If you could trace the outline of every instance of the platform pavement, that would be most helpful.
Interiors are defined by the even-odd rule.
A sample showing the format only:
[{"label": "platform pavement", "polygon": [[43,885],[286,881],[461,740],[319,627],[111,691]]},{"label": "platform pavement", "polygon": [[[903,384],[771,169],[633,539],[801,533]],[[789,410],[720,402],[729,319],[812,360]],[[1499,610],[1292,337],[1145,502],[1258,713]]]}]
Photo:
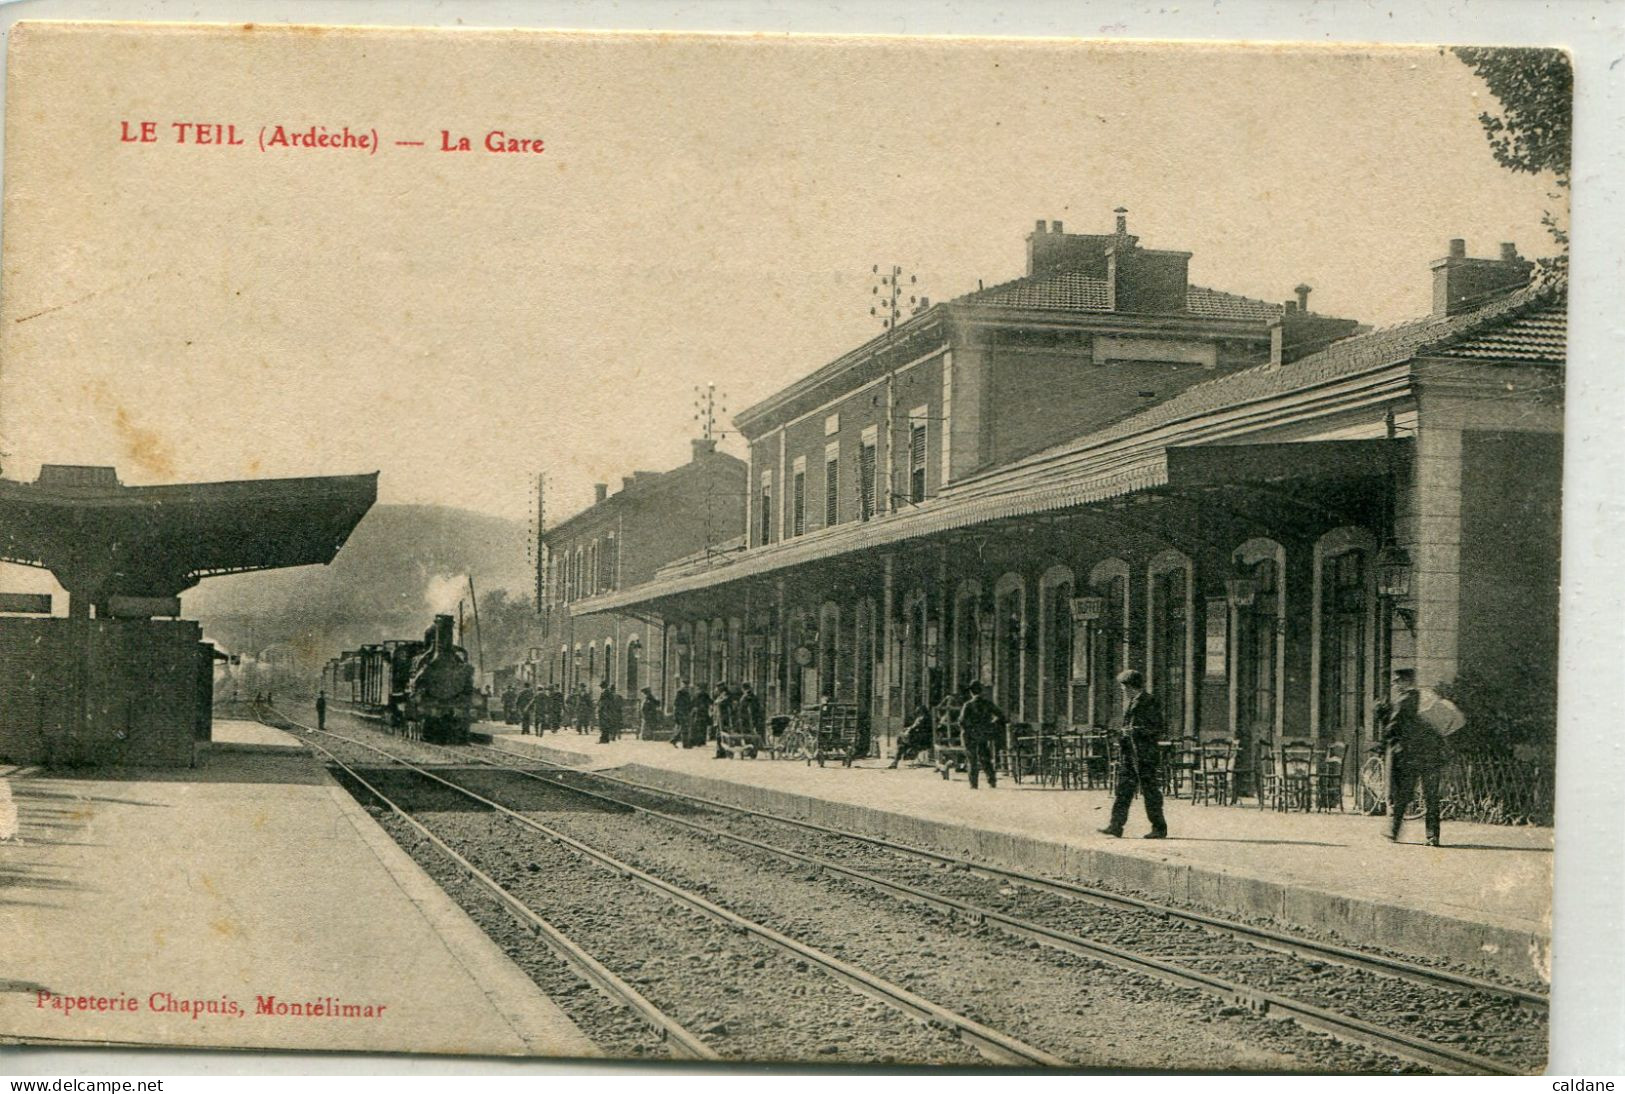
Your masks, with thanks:
[{"label": "platform pavement", "polygon": [[1125,838],[1116,840],[1097,831],[1107,823],[1111,797],[1105,790],[1069,790],[1001,780],[996,790],[970,790],[963,773],[946,782],[931,768],[888,769],[884,760],[862,760],[852,768],[792,761],[715,759],[710,749],[681,750],[665,743],[626,739],[602,746],[595,737],[566,730],[541,738],[502,733],[499,745],[565,750],[594,768],[621,768],[626,777],[902,840],[1057,876],[1107,882],[1158,897],[1190,901],[1226,915],[1270,919],[1281,925],[1334,933],[1349,942],[1440,958],[1537,982],[1549,979],[1552,829],[1445,822],[1443,848],[1425,847],[1420,821],[1408,822],[1398,846],[1383,838],[1383,820],[1358,814],[1265,812],[1251,805],[1205,806],[1168,798],[1169,840],[1134,839],[1148,828],[1137,800]]},{"label": "platform pavement", "polygon": [[[0,937],[5,939],[4,981],[0,981],[0,1039],[14,1041],[533,1056],[600,1055],[596,1047],[307,754],[212,752],[202,768],[177,771],[130,770],[86,775],[13,772],[0,783],[20,822],[12,839],[0,840]],[[257,995],[291,1003],[324,999],[376,1008],[373,1018],[257,1015]],[[66,1013],[41,1004],[39,993],[132,1000],[136,1009]],[[172,1001],[237,1002],[244,1016],[192,1015],[170,1009]]]},{"label": "platform pavement", "polygon": [[258,751],[279,752],[304,752],[304,745],[294,736],[260,722],[238,719],[225,719],[217,717],[213,720],[211,734],[210,751],[254,752]]}]

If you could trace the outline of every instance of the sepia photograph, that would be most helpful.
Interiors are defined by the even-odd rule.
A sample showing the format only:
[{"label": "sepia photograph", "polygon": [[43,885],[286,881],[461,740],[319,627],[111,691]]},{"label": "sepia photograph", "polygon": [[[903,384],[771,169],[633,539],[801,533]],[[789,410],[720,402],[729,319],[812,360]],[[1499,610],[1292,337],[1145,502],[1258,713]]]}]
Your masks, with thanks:
[{"label": "sepia photograph", "polygon": [[13,1044],[890,1068],[1455,1075],[1537,1075],[1548,1062],[1564,533],[1574,59],[1553,47],[452,29],[22,20],[7,37],[0,323],[0,1041]]}]

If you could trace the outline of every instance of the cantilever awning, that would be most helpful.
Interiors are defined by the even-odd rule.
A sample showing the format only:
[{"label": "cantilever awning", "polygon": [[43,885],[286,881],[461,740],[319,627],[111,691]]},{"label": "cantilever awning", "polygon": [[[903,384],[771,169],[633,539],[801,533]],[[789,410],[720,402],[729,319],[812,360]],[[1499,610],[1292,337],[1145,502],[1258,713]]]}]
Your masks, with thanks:
[{"label": "cantilever awning", "polygon": [[0,560],[50,569],[70,594],[102,603],[109,596],[173,597],[205,576],[330,562],[376,499],[377,474],[130,487],[119,483],[111,468],[45,467],[35,483],[0,480]]},{"label": "cantilever awning", "polygon": [[1280,482],[1306,478],[1368,477],[1386,472],[1391,446],[1402,443],[1383,439],[1262,444],[1226,444],[1180,447],[1146,446],[1099,454],[1089,460],[1013,468],[987,476],[919,505],[865,522],[851,522],[778,543],[669,569],[645,584],[576,602],[571,611],[584,614],[622,610],[741,580],[957,529],[1015,517],[1077,509],[1138,492]]}]

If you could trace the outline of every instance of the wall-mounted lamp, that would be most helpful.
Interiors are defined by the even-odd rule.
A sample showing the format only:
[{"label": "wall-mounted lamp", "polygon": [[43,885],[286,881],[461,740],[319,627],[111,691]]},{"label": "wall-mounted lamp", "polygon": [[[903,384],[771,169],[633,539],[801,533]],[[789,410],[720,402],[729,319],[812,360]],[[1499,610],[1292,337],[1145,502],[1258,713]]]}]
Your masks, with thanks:
[{"label": "wall-mounted lamp", "polygon": [[1410,596],[1412,577],[1412,564],[1408,551],[1396,544],[1389,544],[1379,550],[1375,562],[1377,587],[1380,595],[1392,599],[1400,599]]}]

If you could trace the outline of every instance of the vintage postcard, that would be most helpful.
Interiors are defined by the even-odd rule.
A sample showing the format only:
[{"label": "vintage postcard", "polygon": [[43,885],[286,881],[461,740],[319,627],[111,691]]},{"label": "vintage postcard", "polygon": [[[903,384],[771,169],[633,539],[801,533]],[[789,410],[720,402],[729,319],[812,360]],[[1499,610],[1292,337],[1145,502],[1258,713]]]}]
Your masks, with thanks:
[{"label": "vintage postcard", "polygon": [[545,32],[21,22],[9,39],[0,333],[0,1038],[31,1043],[851,1064],[1389,1073],[1534,1073],[1547,1059],[1572,77],[1562,50]]}]

